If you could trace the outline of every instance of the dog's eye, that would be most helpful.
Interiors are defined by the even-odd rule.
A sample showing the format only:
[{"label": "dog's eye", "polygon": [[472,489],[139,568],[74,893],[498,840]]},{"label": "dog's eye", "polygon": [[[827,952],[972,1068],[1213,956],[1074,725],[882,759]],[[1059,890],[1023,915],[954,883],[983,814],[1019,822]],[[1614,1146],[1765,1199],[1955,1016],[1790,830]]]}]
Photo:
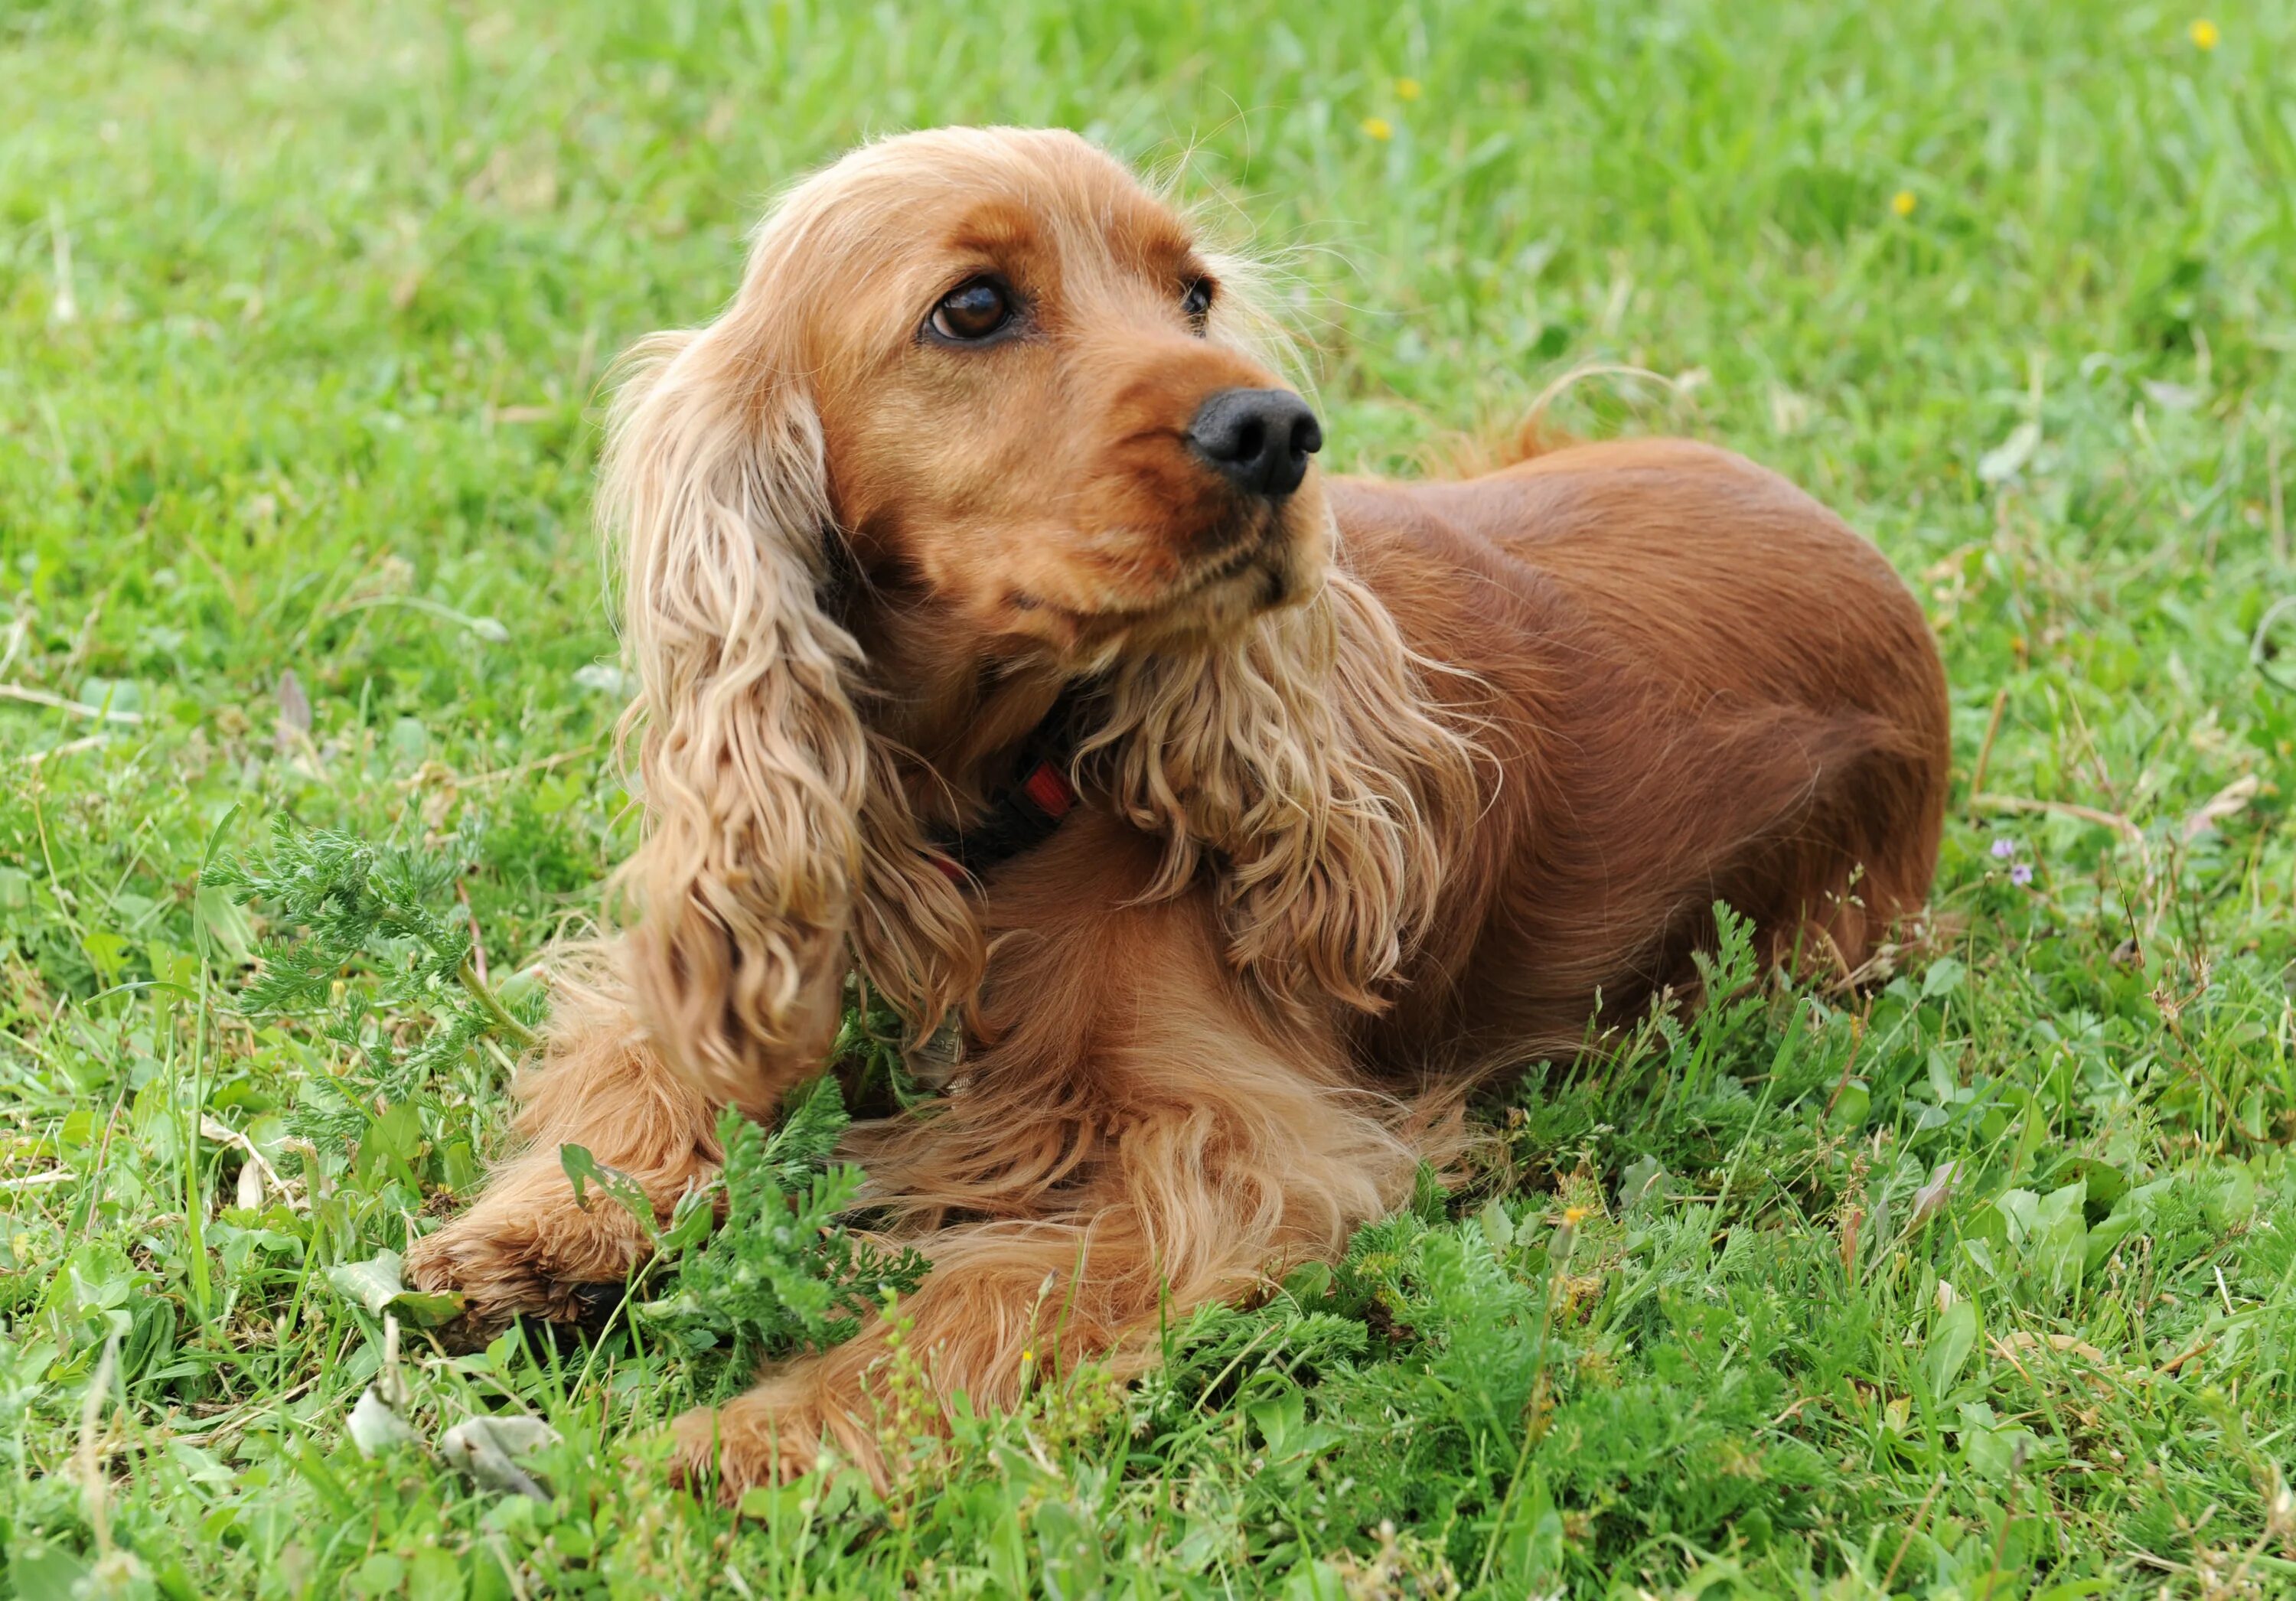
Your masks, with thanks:
[{"label": "dog's eye", "polygon": [[1214,285],[1209,278],[1198,278],[1185,285],[1181,302],[1184,312],[1190,321],[1200,331],[1205,326],[1214,298]]},{"label": "dog's eye", "polygon": [[955,342],[976,342],[986,340],[1005,327],[1014,315],[1011,295],[992,279],[973,279],[953,291],[938,303],[929,321],[933,333]]}]

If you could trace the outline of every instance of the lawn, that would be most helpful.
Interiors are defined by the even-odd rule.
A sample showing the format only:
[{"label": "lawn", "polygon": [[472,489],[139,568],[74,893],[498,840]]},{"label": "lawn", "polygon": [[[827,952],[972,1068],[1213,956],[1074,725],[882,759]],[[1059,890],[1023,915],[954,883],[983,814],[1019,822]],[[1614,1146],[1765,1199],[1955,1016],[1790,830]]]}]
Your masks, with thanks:
[{"label": "lawn", "polygon": [[[2296,1591],[2296,1198],[2290,799],[2296,700],[2289,497],[2296,489],[2296,9],[2097,4],[1537,0],[884,4],[14,0],[0,8],[0,1593],[4,1596],[1029,1596],[2223,1597]],[[1594,1063],[1537,1063],[1481,1108],[1492,1154],[1258,1307],[1175,1323],[1161,1371],[1126,1392],[1084,1372],[1049,1376],[1021,1410],[909,1449],[887,1497],[847,1476],[752,1495],[740,1517],[664,1486],[660,1423],[740,1377],[728,1353],[824,1325],[730,1312],[731,1248],[677,1238],[602,1333],[443,1355],[388,1255],[473,1189],[496,1150],[533,956],[589,916],[634,828],[611,746],[624,694],[587,510],[605,374],[633,337],[715,309],[767,194],[870,133],[980,119],[1069,125],[1163,171],[1231,237],[1278,261],[1336,465],[1414,473],[1585,366],[1554,413],[1574,433],[1691,432],[1789,472],[1879,540],[1927,606],[1952,674],[1957,772],[1932,952],[1866,994],[1798,992],[1723,953],[1714,1003]],[[288,869],[323,852],[405,915],[354,951],[304,941]],[[509,1490],[443,1436],[489,1413],[551,1424]],[[741,1177],[833,1204],[797,1129]],[[359,1450],[349,1415],[374,1385],[412,1439]],[[832,1274],[835,1239],[776,1267]],[[243,907],[229,863],[270,883]]]}]

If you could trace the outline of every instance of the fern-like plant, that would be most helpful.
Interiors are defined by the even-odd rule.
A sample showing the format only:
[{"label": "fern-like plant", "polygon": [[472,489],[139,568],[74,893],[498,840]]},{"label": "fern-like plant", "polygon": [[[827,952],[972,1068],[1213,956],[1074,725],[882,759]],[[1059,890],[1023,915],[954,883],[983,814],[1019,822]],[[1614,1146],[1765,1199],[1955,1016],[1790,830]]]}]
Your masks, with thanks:
[{"label": "fern-like plant", "polygon": [[[250,1018],[305,1017],[345,1054],[344,1097],[367,1105],[307,1104],[292,1121],[307,1135],[349,1136],[381,1104],[414,1100],[480,1040],[493,1034],[516,1050],[533,1043],[539,997],[514,1006],[479,977],[467,923],[439,908],[458,872],[458,861],[444,852],[369,842],[344,833],[307,829],[282,817],[274,823],[267,853],[220,860],[208,867],[201,883],[266,911],[274,927],[292,932],[261,943],[258,970],[239,992],[238,1009]],[[414,1046],[401,1047],[383,1014],[426,1015],[430,1021]]]},{"label": "fern-like plant", "polygon": [[[922,1281],[930,1265],[914,1249],[886,1246],[850,1227],[846,1216],[860,1198],[865,1178],[857,1167],[832,1161],[832,1151],[849,1120],[835,1075],[824,1074],[790,1102],[780,1126],[769,1133],[730,1109],[721,1118],[725,1216],[717,1230],[701,1236],[676,1219],[662,1243],[676,1249],[676,1282],[669,1293],[640,1308],[641,1313],[690,1351],[719,1349],[726,1354],[725,1383],[744,1379],[760,1357],[835,1345],[850,1337],[887,1296],[910,1293]],[[714,1196],[689,1197],[687,1208],[714,1204]]]}]

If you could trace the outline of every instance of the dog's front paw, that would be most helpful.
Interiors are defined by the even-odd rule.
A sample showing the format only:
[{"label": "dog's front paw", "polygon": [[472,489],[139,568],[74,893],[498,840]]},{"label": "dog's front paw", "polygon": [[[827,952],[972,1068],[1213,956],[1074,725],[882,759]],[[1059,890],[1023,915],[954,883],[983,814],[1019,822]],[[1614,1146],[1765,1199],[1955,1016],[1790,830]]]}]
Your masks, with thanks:
[{"label": "dog's front paw", "polygon": [[603,1195],[594,1195],[587,1208],[577,1205],[569,1185],[524,1182],[507,1173],[471,1210],[410,1246],[406,1258],[406,1274],[414,1286],[430,1292],[460,1292],[464,1311],[452,1331],[461,1341],[481,1341],[521,1316],[570,1324],[594,1320],[602,1306],[609,1307],[650,1247],[646,1235],[626,1209]]}]

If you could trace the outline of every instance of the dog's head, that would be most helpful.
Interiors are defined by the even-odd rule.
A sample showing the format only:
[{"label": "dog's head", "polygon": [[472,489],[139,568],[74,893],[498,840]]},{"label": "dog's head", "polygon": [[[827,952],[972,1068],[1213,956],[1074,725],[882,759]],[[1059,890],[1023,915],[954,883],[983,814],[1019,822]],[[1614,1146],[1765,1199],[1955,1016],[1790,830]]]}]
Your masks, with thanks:
[{"label": "dog's head", "polygon": [[823,432],[830,507],[868,578],[926,597],[974,638],[1076,661],[1149,636],[1223,628],[1311,589],[1320,572],[1328,517],[1314,467],[1322,431],[1310,408],[1245,348],[1240,285],[1182,218],[1092,144],[1060,131],[949,130],[891,140],[853,154],[794,194],[762,235],[736,314],[789,334]]},{"label": "dog's head", "polygon": [[[897,774],[893,738],[914,747],[980,711],[962,700],[985,681],[1057,684],[1092,672],[1119,684],[1110,702],[1204,773],[1183,792],[1219,809],[1236,834],[1246,814],[1307,817],[1312,809],[1289,792],[1273,807],[1218,771],[1244,735],[1205,720],[1221,700],[1173,680],[1160,663],[1228,652],[1230,677],[1267,679],[1275,619],[1328,610],[1329,517],[1314,458],[1323,439],[1313,411],[1254,354],[1254,324],[1235,269],[1114,160],[1066,132],[957,129],[906,135],[862,148],[796,188],[759,228],[737,297],[709,327],[648,341],[616,413],[601,505],[626,545],[627,635],[644,689],[640,766],[652,827],[627,874],[643,905],[632,943],[641,1006],[677,1058],[727,1099],[759,1100],[778,1061],[811,1064],[835,1022],[846,943],[913,1016],[935,1016],[978,973],[970,911],[918,845],[914,772]],[[1282,682],[1251,715],[1258,738],[1288,738],[1285,788],[1315,765],[1315,690]],[[1180,806],[1149,759],[1132,765],[1140,815]]]},{"label": "dog's head", "polygon": [[822,525],[783,530],[801,544],[841,541],[863,583],[991,654],[1095,666],[1130,645],[1232,629],[1259,611],[1309,595],[1320,580],[1329,519],[1313,459],[1323,440],[1315,414],[1249,348],[1250,319],[1234,267],[1201,245],[1188,224],[1109,156],[1074,135],[1054,130],[952,129],[898,137],[858,150],[793,191],[760,229],[738,298],[678,365],[710,364],[768,431],[818,438],[817,459],[800,463]]}]

